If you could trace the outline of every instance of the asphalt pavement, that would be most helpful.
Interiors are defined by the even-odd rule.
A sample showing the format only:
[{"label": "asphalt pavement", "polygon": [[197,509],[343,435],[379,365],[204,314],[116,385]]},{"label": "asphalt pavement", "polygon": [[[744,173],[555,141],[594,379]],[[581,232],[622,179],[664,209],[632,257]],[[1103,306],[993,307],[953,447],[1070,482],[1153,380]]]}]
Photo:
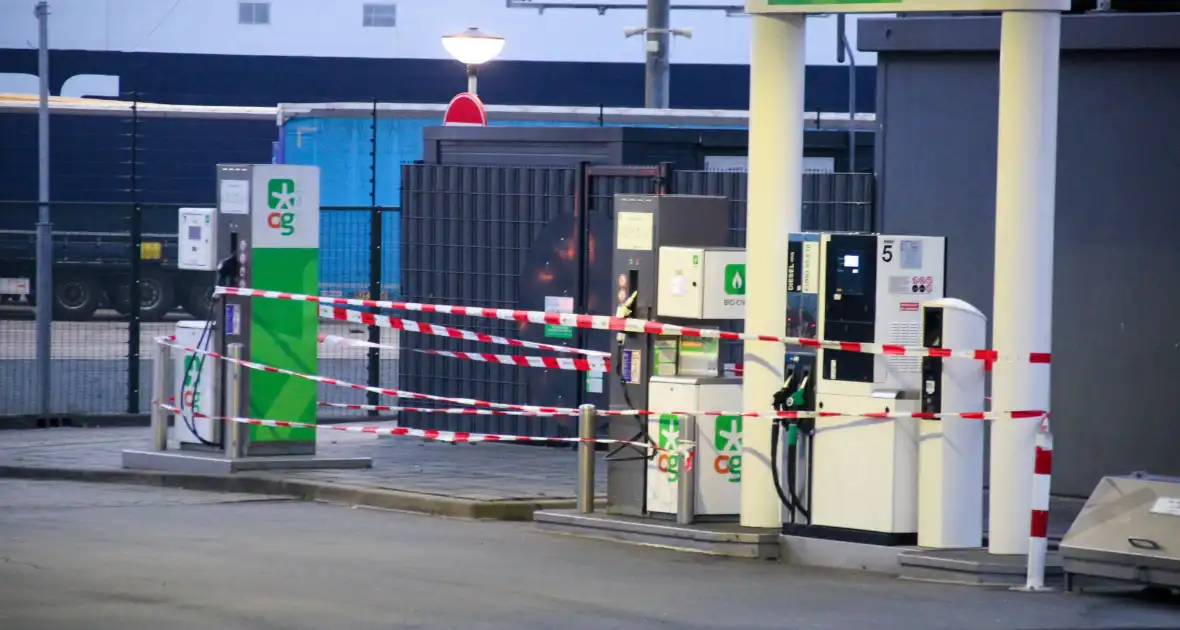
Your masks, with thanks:
[{"label": "asphalt pavement", "polygon": [[851,630],[1002,629],[1048,630],[1180,627],[1180,607],[1120,596],[1037,594],[909,582],[868,575],[798,568],[758,561],[725,559],[544,534],[525,524],[461,521],[331,505],[187,491],[50,482],[0,481],[0,628],[16,630],[167,628],[176,630],[377,629],[445,629],[582,630],[674,628],[697,629]]}]

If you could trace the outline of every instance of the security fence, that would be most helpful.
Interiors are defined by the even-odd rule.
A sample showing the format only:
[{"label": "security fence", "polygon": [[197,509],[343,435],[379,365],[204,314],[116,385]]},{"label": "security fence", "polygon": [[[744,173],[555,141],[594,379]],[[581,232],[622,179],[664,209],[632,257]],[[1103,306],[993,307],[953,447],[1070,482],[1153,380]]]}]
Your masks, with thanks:
[{"label": "security fence", "polygon": [[[674,171],[668,166],[620,166],[542,167],[409,164],[402,166],[403,285],[405,301],[530,310],[552,310],[559,305],[579,313],[610,314],[614,305],[611,269],[615,195],[621,193],[672,193],[721,196],[730,199],[730,245],[745,246],[746,173],[734,171]],[[402,340],[402,388],[414,391],[503,402],[571,407],[586,403],[607,405],[604,379],[589,379],[582,373],[516,367],[452,359],[427,351],[500,352],[480,343],[408,333]],[[802,227],[807,230],[871,231],[874,226],[872,175],[805,173]],[[499,320],[474,319],[442,314],[413,313],[415,320],[529,341],[562,343],[588,349],[609,350],[609,332],[577,330],[569,331]],[[463,431],[484,431],[530,435],[572,435],[576,428],[571,421],[562,418],[403,415],[400,419],[407,426]],[[740,362],[740,344],[727,344],[723,350],[726,362]],[[740,331],[740,321],[727,328]]]},{"label": "security fence", "polygon": [[[621,193],[670,193],[720,195],[731,200],[731,245],[744,246],[746,181],[744,172],[674,171],[666,165],[645,167],[523,167],[402,164],[401,207],[322,206],[321,294],[534,310],[567,308],[577,312],[606,313],[611,311],[610,272],[614,195]],[[211,207],[210,203],[179,204],[56,202],[50,208],[53,220],[54,280],[49,405],[41,406],[34,317],[36,202],[0,202],[0,308],[0,416],[145,415],[151,404],[151,344],[154,337],[171,333],[177,320],[209,318],[211,274],[176,270],[177,209],[182,206]],[[489,347],[457,340],[337,322],[321,322],[322,332],[380,343],[391,350],[325,346],[320,350],[320,372],[344,380],[448,396],[472,397],[505,402],[575,406],[584,402],[605,404],[603,383],[586,381],[585,374],[461,361],[420,352],[424,350],[490,351]],[[804,178],[803,228],[811,230],[866,231],[874,228],[872,175],[806,174]],[[608,332],[568,330],[422,313],[394,315],[508,337],[601,349],[609,348]],[[497,431],[532,435],[570,433],[575,429],[558,420],[523,417],[482,418],[477,427],[468,416],[421,417],[405,413],[403,424],[443,429]],[[322,386],[321,401],[377,404],[376,396]],[[727,362],[740,362],[740,345],[726,346]],[[138,302],[130,300],[132,279],[138,278]]]},{"label": "security fence", "polygon": [[[151,404],[151,349],[154,337],[171,334],[178,320],[210,318],[210,292],[214,273],[177,270],[177,223],[179,207],[213,207],[213,203],[163,204],[56,202],[49,204],[53,226],[53,278],[49,397],[47,409],[41,403],[43,385],[38,382],[35,324],[37,202],[0,201],[0,393],[0,416],[101,416],[146,414]],[[397,295],[396,277],[383,283],[380,259],[370,254],[381,251],[381,226],[399,222],[397,207],[321,207],[321,221],[332,233],[331,246],[321,249],[322,293],[348,296]],[[376,384],[397,381],[397,353],[326,346],[320,352],[321,371],[352,382]],[[371,331],[342,323],[324,322],[324,333],[373,340],[396,348],[398,341],[395,331]],[[341,402],[364,402],[363,396],[356,401],[336,388],[321,393],[321,398]],[[130,300],[133,278],[137,278],[139,301]]]}]

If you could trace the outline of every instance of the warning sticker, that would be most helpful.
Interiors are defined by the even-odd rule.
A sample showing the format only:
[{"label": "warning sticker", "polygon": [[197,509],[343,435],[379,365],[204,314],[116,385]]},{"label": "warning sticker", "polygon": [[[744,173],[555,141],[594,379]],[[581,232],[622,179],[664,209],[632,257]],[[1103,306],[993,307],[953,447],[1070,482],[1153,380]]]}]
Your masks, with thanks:
[{"label": "warning sticker", "polygon": [[898,295],[908,294],[913,295],[929,295],[934,293],[935,285],[935,279],[931,276],[890,276],[888,279],[888,293]]},{"label": "warning sticker", "polygon": [[628,384],[639,384],[642,376],[641,363],[641,353],[637,350],[624,350],[622,353],[622,360],[621,368],[623,381]]},{"label": "warning sticker", "polygon": [[227,335],[236,335],[240,334],[240,306],[237,304],[227,304],[225,307],[225,326]]}]

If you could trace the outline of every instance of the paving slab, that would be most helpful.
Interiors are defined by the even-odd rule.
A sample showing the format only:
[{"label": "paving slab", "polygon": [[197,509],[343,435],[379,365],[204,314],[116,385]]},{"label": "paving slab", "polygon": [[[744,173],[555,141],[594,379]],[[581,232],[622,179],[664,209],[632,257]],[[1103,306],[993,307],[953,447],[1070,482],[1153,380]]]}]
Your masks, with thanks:
[{"label": "paving slab", "polygon": [[[390,437],[322,431],[316,453],[329,457],[367,457],[373,459],[372,469],[246,472],[229,475],[202,475],[121,469],[122,452],[128,449],[141,450],[149,447],[150,429],[136,428],[54,428],[0,433],[0,476],[27,478],[126,483],[290,496],[459,517],[527,521],[535,510],[572,508],[576,502],[576,449],[512,444],[452,444],[405,437]],[[605,494],[605,474],[597,479],[598,493]],[[597,470],[605,471],[604,461]]]}]

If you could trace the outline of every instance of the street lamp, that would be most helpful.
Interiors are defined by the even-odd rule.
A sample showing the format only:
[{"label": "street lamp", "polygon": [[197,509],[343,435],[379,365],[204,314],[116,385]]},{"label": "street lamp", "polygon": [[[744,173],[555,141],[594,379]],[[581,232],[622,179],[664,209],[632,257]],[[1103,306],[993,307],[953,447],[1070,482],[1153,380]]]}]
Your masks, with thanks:
[{"label": "street lamp", "polygon": [[468,79],[468,92],[476,95],[477,85],[477,71],[478,67],[499,55],[505,44],[504,38],[482,32],[477,27],[471,27],[460,33],[442,36],[442,44],[449,54],[466,66]]}]

